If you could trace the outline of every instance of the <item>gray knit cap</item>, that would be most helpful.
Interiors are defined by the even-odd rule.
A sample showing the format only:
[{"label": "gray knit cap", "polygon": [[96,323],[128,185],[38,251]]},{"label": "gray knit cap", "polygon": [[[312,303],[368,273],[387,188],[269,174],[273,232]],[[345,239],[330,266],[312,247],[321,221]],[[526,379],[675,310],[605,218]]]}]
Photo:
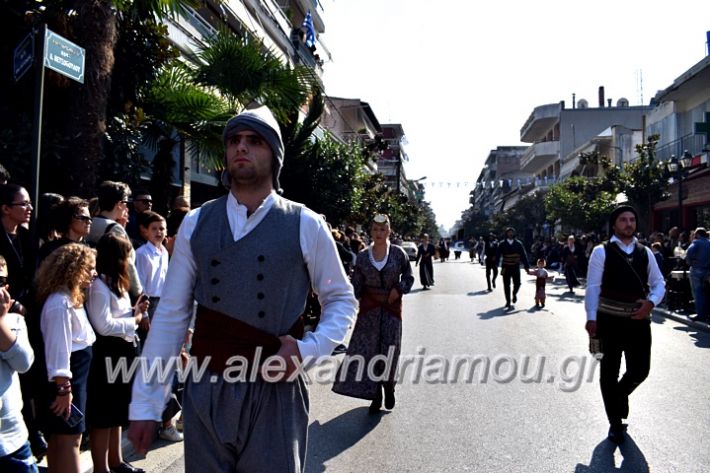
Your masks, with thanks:
[{"label": "gray knit cap", "polygon": [[[261,106],[257,108],[245,111],[231,118],[227,123],[224,129],[223,136],[223,141],[226,147],[228,138],[234,134],[241,131],[248,130],[256,132],[268,143],[272,150],[274,159],[273,164],[273,183],[274,189],[280,193],[279,175],[283,164],[284,156],[284,146],[281,135],[279,126],[271,111],[265,106]],[[229,176],[228,172],[222,172],[222,183],[229,188]]]}]

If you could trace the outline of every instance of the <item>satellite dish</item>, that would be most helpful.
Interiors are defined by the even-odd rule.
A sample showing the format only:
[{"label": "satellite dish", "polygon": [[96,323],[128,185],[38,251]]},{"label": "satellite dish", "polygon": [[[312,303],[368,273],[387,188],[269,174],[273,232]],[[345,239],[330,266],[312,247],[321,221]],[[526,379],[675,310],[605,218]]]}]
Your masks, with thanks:
[{"label": "satellite dish", "polygon": [[577,103],[577,107],[580,109],[587,109],[589,105],[588,106],[588,101],[585,99],[579,99],[579,100]]},{"label": "satellite dish", "polygon": [[617,102],[617,107],[620,108],[627,108],[629,107],[629,103],[628,99],[621,97]]}]

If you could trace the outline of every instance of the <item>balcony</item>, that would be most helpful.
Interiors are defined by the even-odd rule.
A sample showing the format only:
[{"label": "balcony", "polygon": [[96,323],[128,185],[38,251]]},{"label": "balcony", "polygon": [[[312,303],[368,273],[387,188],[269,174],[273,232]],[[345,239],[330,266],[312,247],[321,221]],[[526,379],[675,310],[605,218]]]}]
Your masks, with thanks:
[{"label": "balcony", "polygon": [[520,170],[526,173],[536,174],[538,170],[542,170],[552,164],[559,159],[560,145],[560,141],[547,141],[545,142],[541,142],[531,145],[521,159]]},{"label": "balcony", "polygon": [[547,133],[555,124],[559,120],[561,108],[561,104],[558,103],[539,106],[535,108],[521,129],[520,134],[520,141],[528,143],[532,143],[544,137]]}]

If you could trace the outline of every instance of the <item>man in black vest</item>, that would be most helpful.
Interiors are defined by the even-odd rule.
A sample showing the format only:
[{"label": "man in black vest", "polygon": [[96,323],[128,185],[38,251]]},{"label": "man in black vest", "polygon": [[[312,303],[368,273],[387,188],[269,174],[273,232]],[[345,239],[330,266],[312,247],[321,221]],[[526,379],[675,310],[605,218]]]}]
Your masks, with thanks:
[{"label": "man in black vest", "polygon": [[[611,237],[609,241],[595,247],[589,259],[585,305],[587,316],[586,329],[590,336],[600,339],[603,355],[600,365],[600,385],[606,412],[610,425],[608,437],[613,443],[623,443],[626,424],[621,423],[629,414],[628,396],[645,380],[649,372],[651,341],[650,319],[652,308],[662,301],[665,291],[665,281],[650,249],[640,244],[636,239],[637,211],[629,205],[622,205],[612,211],[609,222]],[[626,371],[619,380],[620,365],[622,353],[625,357]]]},{"label": "man in black vest", "polygon": [[521,285],[520,276],[520,264],[522,263],[527,273],[529,270],[529,262],[523,245],[520,240],[515,239],[515,229],[508,227],[505,232],[506,237],[498,246],[498,260],[501,261],[501,271],[506,302],[505,309],[511,309],[511,280],[513,284],[512,299],[513,304],[517,302],[517,294]]},{"label": "man in black vest", "polygon": [[[498,257],[498,242],[496,236],[492,233],[488,236],[488,240],[484,243],[479,243],[485,245],[484,251],[485,257],[486,279],[488,287],[490,293],[495,286],[496,288],[495,281],[498,275],[498,266],[499,262]],[[492,272],[492,278],[490,277]]]}]

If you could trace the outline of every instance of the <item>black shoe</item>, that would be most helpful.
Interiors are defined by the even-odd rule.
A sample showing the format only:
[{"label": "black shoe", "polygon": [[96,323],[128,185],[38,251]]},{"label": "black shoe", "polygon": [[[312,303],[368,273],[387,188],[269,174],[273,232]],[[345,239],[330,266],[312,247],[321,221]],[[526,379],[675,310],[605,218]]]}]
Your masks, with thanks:
[{"label": "black shoe", "polygon": [[110,468],[111,473],[145,473],[144,469],[133,467],[129,462],[123,462],[123,463],[115,467]]},{"label": "black shoe", "polygon": [[504,309],[508,310],[513,308],[512,307],[510,303],[507,303],[504,308]]},{"label": "black shoe", "polygon": [[708,317],[701,316],[695,315],[697,316],[690,317],[690,320],[696,322],[707,323],[709,322]]},{"label": "black shoe", "polygon": [[517,295],[514,294],[512,298],[512,302],[515,303],[517,302]]},{"label": "black shoe", "polygon": [[488,287],[487,291],[490,292],[492,292],[492,288],[490,287]]},{"label": "black shoe", "polygon": [[543,308],[545,307],[545,305],[543,302],[540,307]]},{"label": "black shoe", "polygon": [[390,410],[394,408],[395,406],[395,401],[394,388],[385,388],[384,391],[385,391],[384,398],[385,396],[384,404],[385,408]]},{"label": "black shoe", "polygon": [[48,449],[48,445],[43,435],[40,431],[36,430],[31,430],[29,433],[29,440],[32,453],[39,463],[46,455]]},{"label": "black shoe", "polygon": [[345,354],[347,351],[347,346],[344,345],[344,344],[340,344],[334,348],[332,354],[332,355]]},{"label": "black shoe", "polygon": [[612,442],[618,445],[622,444],[625,439],[624,435],[627,429],[627,424],[622,424],[620,425],[612,425],[609,430],[608,439]]},{"label": "black shoe", "polygon": [[382,387],[378,385],[377,392],[375,399],[374,399],[369,407],[369,412],[371,413],[375,413],[379,412],[382,406]]}]

